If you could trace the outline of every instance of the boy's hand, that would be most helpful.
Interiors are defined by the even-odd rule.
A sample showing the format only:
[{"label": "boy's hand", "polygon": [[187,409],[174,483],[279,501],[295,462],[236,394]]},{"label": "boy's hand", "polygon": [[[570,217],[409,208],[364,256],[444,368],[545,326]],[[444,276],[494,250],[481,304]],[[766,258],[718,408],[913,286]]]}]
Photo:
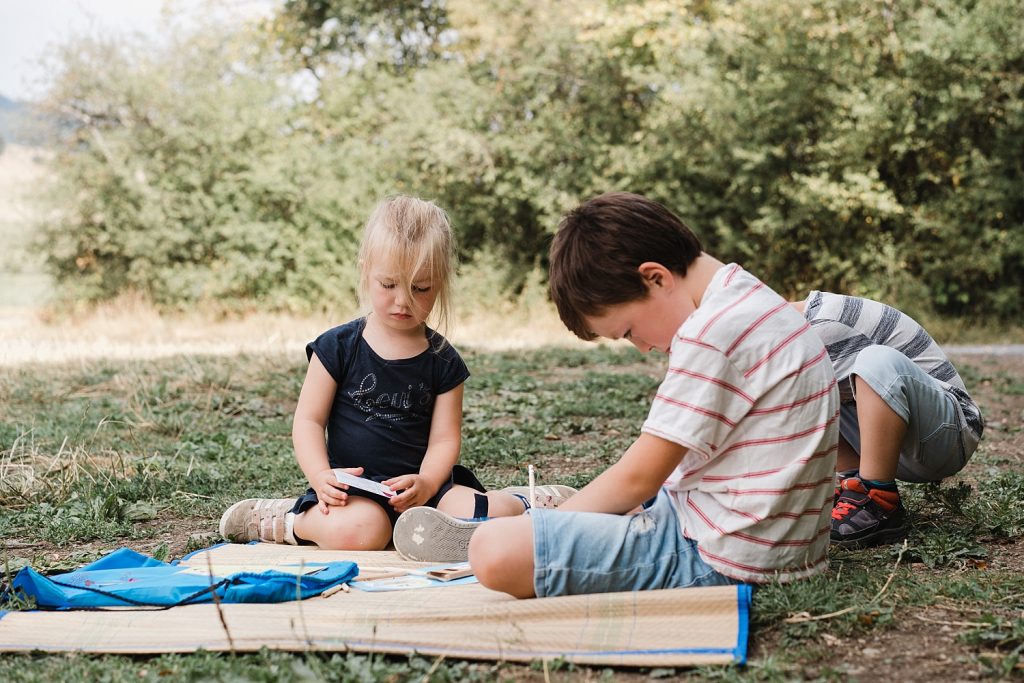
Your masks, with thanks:
[{"label": "boy's hand", "polygon": [[412,507],[425,505],[437,491],[436,487],[420,474],[409,474],[396,477],[381,482],[396,491],[403,491],[389,500],[389,504],[400,513]]},{"label": "boy's hand", "polygon": [[[310,485],[314,490],[318,498],[318,509],[324,514],[329,514],[329,506],[345,506],[348,496],[347,492],[348,486],[339,482],[332,469],[318,471],[310,480]],[[342,468],[347,472],[356,476],[362,476],[363,467],[356,468]]]}]

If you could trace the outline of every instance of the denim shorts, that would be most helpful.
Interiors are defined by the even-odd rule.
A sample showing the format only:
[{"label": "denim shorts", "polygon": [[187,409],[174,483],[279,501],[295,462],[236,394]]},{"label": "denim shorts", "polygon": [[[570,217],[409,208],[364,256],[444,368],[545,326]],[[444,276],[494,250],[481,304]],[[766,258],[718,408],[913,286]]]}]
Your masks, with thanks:
[{"label": "denim shorts", "polygon": [[[870,346],[861,351],[855,360],[850,374],[861,377],[908,425],[898,463],[896,479],[911,482],[935,482],[961,471],[977,447],[977,439],[968,427],[958,401],[944,386],[925,372],[910,359],[897,350],[884,346]],[[841,405],[840,416],[840,434],[860,454],[860,431],[855,402]]]},{"label": "denim shorts", "polygon": [[534,538],[534,587],[537,597],[564,595],[734,584],[739,582],[718,573],[702,560],[697,550],[696,542],[683,536],[677,513],[667,491],[663,489],[641,511],[630,515],[561,511],[554,509],[534,509],[530,511]]}]

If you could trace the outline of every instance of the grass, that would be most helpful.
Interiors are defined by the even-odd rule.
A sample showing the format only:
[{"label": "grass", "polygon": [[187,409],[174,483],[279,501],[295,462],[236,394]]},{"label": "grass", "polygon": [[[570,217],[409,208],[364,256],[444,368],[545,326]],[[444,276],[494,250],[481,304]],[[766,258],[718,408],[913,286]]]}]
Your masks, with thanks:
[{"label": "grass", "polygon": [[[46,571],[68,570],[124,544],[169,560],[212,543],[220,511],[240,497],[293,495],[305,485],[291,454],[290,421],[304,372],[300,354],[181,356],[152,360],[112,360],[6,367],[0,378],[0,537],[6,539],[0,566],[6,577],[25,564]],[[857,657],[857,642],[901,636],[907,625],[954,624],[959,655],[977,675],[1004,677],[1017,673],[1024,651],[1024,587],[1019,556],[1007,569],[996,557],[1018,551],[1024,528],[1024,476],[1017,460],[984,445],[972,464],[972,481],[904,487],[915,525],[906,545],[851,552],[833,551],[831,572],[793,585],[768,585],[757,590],[754,601],[754,648],[749,666],[688,671],[695,680],[844,680],[843,659]],[[538,467],[540,483],[584,484],[615,460],[638,433],[665,360],[619,347],[465,353],[473,376],[467,385],[464,460],[491,488],[523,482],[528,462]],[[592,680],[668,678],[683,672],[663,669],[635,672],[557,665],[542,667],[349,654],[294,654],[267,651],[237,656],[209,653],[147,657],[20,655],[0,657],[0,679],[10,681],[75,680],[430,680]],[[968,367],[964,375],[990,386],[995,400],[1019,396],[1020,377],[1006,371]]]}]

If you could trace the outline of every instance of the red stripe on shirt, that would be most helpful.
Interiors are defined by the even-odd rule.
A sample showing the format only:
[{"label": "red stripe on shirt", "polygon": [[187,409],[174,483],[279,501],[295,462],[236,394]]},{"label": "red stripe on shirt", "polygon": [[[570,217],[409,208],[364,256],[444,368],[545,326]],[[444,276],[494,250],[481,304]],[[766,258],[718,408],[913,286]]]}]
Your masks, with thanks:
[{"label": "red stripe on shirt", "polygon": [[744,373],[744,377],[748,378],[755,372],[794,340],[810,329],[810,324],[806,322],[802,326],[787,337],[777,346],[771,350],[768,354],[758,361]]},{"label": "red stripe on shirt", "polygon": [[748,298],[765,286],[763,282],[758,281],[756,285],[725,307],[720,310],[708,321],[697,335],[697,339],[701,339],[717,321],[732,309],[739,305]]},{"label": "red stripe on shirt", "polygon": [[817,543],[819,538],[823,535],[830,532],[830,524],[819,529],[815,534],[813,538],[802,540],[786,540],[772,541],[740,532],[734,532],[731,536],[754,544],[772,548],[781,547],[805,547]]},{"label": "red stripe on shirt", "polygon": [[[798,520],[802,517],[809,516],[817,516],[821,514],[826,507],[823,505],[815,508],[809,508],[800,512],[791,512],[787,511],[775,513],[765,517],[761,517],[745,511],[729,508],[730,512],[734,513],[760,523],[781,518],[794,520]],[[831,499],[828,504],[828,508],[831,509]]]},{"label": "red stripe on shirt", "polygon": [[759,537],[739,531],[728,532],[715,524],[711,519],[692,499],[687,497],[687,506],[710,528],[716,531],[719,535],[737,538],[752,543],[768,547],[801,547],[813,544],[824,533],[830,531],[830,525],[820,528],[813,538],[797,540],[772,540]]},{"label": "red stripe on shirt", "polygon": [[700,347],[701,348],[718,352],[718,348],[694,338],[681,336],[677,335],[676,337],[680,342]]},{"label": "red stripe on shirt", "polygon": [[[810,508],[801,512],[779,512],[764,518],[760,521],[766,521],[778,518],[781,518],[797,520],[801,517],[806,516],[816,516],[821,514],[825,508],[825,505],[814,508]],[[831,510],[832,505],[830,499],[828,506]]]},{"label": "red stripe on shirt", "polygon": [[831,485],[834,481],[834,474],[829,474],[828,476],[815,482],[810,482],[795,484],[787,488],[771,489],[746,489],[726,488],[725,492],[731,495],[738,496],[752,495],[773,496],[785,495],[794,491],[801,490],[812,490],[826,484]]},{"label": "red stripe on shirt", "polygon": [[817,399],[829,396],[833,387],[837,386],[837,382],[834,378],[833,381],[825,388],[808,396],[791,403],[765,408],[757,408],[750,410],[747,416],[768,414],[792,409],[799,406],[809,403]]},{"label": "red stripe on shirt", "polygon": [[755,403],[755,399],[737,387],[718,378],[689,370],[684,368],[677,368],[669,367],[668,372],[686,376],[696,379],[709,382],[725,389],[737,395],[753,405]]},{"label": "red stripe on shirt", "polygon": [[[829,427],[838,417],[839,414],[837,410],[831,418],[825,422],[807,430],[793,434],[770,438],[750,440],[736,443],[731,446],[719,455],[723,456],[736,450],[752,446],[780,443],[798,440],[814,433],[823,431]],[[684,472],[681,478],[686,478],[694,474],[704,467]],[[716,444],[709,444],[709,447],[713,454],[717,453],[718,447]],[[666,436],[667,440],[675,441],[675,438]]]},{"label": "red stripe on shirt", "polygon": [[710,528],[717,532],[721,536],[727,535],[727,532],[723,529],[715,524],[693,501],[691,497],[687,496],[686,501],[686,505]]},{"label": "red stripe on shirt", "polygon": [[819,558],[803,566],[784,568],[771,568],[749,565],[733,561],[706,551],[702,548],[698,547],[700,554],[717,562],[735,569],[759,574],[772,575],[801,572],[811,570],[822,564],[827,562],[827,552],[822,554]]},{"label": "red stripe on shirt", "polygon": [[727,357],[730,356],[737,346],[750,334],[766,321],[780,311],[790,306],[788,302],[784,301],[774,308],[764,313],[743,331],[724,352]]},{"label": "red stripe on shirt", "polygon": [[660,400],[674,406],[686,409],[705,416],[719,421],[731,427],[735,427],[736,423],[725,416],[719,413],[705,409],[699,406],[681,401],[661,394],[657,394],[654,400]]},{"label": "red stripe on shirt", "polygon": [[724,279],[723,286],[728,286],[731,282],[734,275],[738,273],[742,268],[736,263]]},{"label": "red stripe on shirt", "polygon": [[731,452],[745,447],[788,442],[797,440],[815,433],[823,431],[829,427],[837,418],[839,414],[837,410],[828,420],[815,426],[803,431],[776,437],[761,439],[754,439],[736,443],[729,447],[723,454]]},{"label": "red stripe on shirt", "polygon": [[802,373],[809,368],[812,367],[820,362],[828,356],[827,349],[823,349],[820,353],[812,359],[802,365],[793,372],[787,378],[799,376]]},{"label": "red stripe on shirt", "polygon": [[833,446],[825,450],[815,452],[809,456],[798,459],[784,466],[766,470],[726,475],[706,475],[701,479],[708,482],[723,481],[729,481],[737,479],[743,479],[756,478],[773,475],[790,467],[795,464],[804,465],[814,460],[826,457],[832,453],[838,451],[838,444],[834,444]]}]

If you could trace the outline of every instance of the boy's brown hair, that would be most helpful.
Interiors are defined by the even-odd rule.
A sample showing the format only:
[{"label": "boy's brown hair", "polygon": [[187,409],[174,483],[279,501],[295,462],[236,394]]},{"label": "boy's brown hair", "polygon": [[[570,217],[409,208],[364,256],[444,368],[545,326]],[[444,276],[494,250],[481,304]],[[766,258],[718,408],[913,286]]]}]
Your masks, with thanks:
[{"label": "boy's brown hair", "polygon": [[655,262],[684,277],[689,266],[703,252],[699,239],[678,217],[662,205],[641,195],[622,192],[601,194],[585,202],[562,218],[550,250],[549,291],[564,324],[579,338],[592,341],[596,336],[588,327],[584,317],[601,315],[607,307],[647,298],[647,289],[638,267],[645,262]]}]

